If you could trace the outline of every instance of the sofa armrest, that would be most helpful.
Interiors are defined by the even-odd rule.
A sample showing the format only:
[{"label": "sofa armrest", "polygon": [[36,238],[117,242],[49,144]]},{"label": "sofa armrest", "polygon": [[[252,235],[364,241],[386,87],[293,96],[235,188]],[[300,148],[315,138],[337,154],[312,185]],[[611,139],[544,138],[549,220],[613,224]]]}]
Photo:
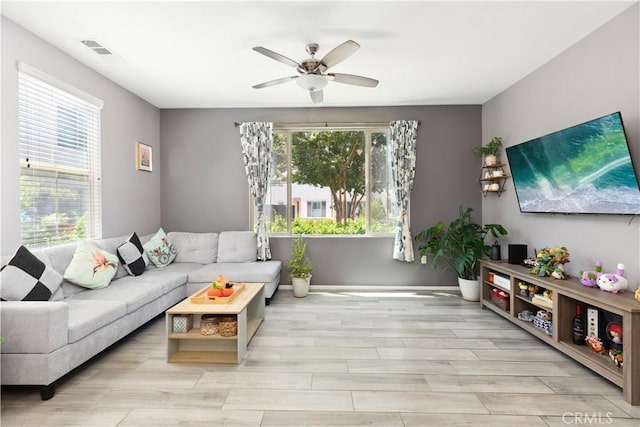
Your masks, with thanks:
[{"label": "sofa armrest", "polygon": [[24,353],[31,354],[35,353],[46,354],[60,348],[68,343],[68,332],[69,310],[68,303],[61,301],[3,301],[0,305],[1,320],[0,327],[0,334],[4,339],[1,348],[2,353]]}]

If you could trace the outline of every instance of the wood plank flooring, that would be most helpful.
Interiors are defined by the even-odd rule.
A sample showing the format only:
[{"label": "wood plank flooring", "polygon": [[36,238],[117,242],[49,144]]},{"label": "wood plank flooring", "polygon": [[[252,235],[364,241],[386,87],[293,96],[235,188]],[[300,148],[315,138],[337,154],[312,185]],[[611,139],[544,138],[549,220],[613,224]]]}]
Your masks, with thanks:
[{"label": "wood plank flooring", "polygon": [[427,426],[552,426],[587,425],[640,426],[640,408],[625,404],[620,389],[496,315],[462,299],[456,292],[314,292],[305,298],[293,298],[291,290],[280,289],[266,310],[266,318],[249,347],[248,358],[239,365],[187,365],[166,363],[164,317],[159,317],[61,380],[54,399],[41,402],[37,388],[2,387],[0,420],[2,426],[72,426],[103,427],[123,426]]}]

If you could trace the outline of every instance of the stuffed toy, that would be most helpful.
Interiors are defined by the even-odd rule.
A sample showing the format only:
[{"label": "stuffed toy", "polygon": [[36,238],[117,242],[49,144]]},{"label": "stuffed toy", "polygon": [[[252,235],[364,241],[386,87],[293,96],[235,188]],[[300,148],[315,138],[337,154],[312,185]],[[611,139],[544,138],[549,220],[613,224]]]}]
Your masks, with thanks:
[{"label": "stuffed toy", "polygon": [[602,262],[597,260],[594,271],[579,271],[580,278],[580,282],[585,286],[589,287],[593,287],[597,285],[597,281],[598,277],[602,274]]},{"label": "stuffed toy", "polygon": [[597,284],[600,289],[603,290],[614,293],[618,293],[623,291],[628,288],[628,282],[624,275],[624,264],[618,264],[617,269],[615,274],[609,273],[601,274],[597,279]]},{"label": "stuffed toy", "polygon": [[539,276],[550,276],[557,279],[564,279],[565,276],[564,271],[564,264],[570,262],[569,257],[569,250],[565,247],[557,247],[555,248],[544,248],[537,253],[536,263],[530,270],[531,273]]},{"label": "stuffed toy", "polygon": [[640,287],[638,287],[635,292],[634,296],[637,301],[640,302]]}]

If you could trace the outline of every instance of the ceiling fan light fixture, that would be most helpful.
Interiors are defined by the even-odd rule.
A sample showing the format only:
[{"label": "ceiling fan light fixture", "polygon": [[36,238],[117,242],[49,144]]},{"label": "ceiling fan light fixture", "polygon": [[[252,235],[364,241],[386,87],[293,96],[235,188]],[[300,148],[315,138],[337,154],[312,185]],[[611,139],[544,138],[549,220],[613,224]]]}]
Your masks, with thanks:
[{"label": "ceiling fan light fixture", "polygon": [[306,74],[308,75],[303,75],[296,79],[297,84],[302,88],[309,91],[315,91],[323,89],[328,84],[328,80],[324,77],[320,75],[310,74]]}]

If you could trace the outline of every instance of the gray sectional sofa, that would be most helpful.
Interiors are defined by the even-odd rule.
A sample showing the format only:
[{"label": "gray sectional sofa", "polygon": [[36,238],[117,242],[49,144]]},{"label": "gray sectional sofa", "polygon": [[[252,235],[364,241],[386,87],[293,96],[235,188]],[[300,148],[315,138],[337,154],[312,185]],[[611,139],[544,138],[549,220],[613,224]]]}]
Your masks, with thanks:
[{"label": "gray sectional sofa", "polygon": [[[55,381],[191,294],[210,283],[221,273],[228,281],[264,283],[268,304],[280,283],[281,261],[273,260],[263,262],[256,260],[256,233],[239,231],[228,231],[219,233],[197,233],[171,232],[166,235],[178,251],[175,260],[167,266],[157,269],[152,262],[140,276],[130,276],[120,265],[109,286],[99,289],[88,289],[64,281],[55,295],[48,301],[1,301],[0,306],[0,334],[4,339],[1,348],[1,384],[6,385],[42,385],[42,399],[52,398],[55,392]],[[62,275],[73,257],[77,244],[69,244],[32,251],[39,259]],[[92,241],[95,246],[113,254],[129,236]],[[143,245],[153,235],[139,236]],[[5,266],[10,256],[2,260]]]}]

